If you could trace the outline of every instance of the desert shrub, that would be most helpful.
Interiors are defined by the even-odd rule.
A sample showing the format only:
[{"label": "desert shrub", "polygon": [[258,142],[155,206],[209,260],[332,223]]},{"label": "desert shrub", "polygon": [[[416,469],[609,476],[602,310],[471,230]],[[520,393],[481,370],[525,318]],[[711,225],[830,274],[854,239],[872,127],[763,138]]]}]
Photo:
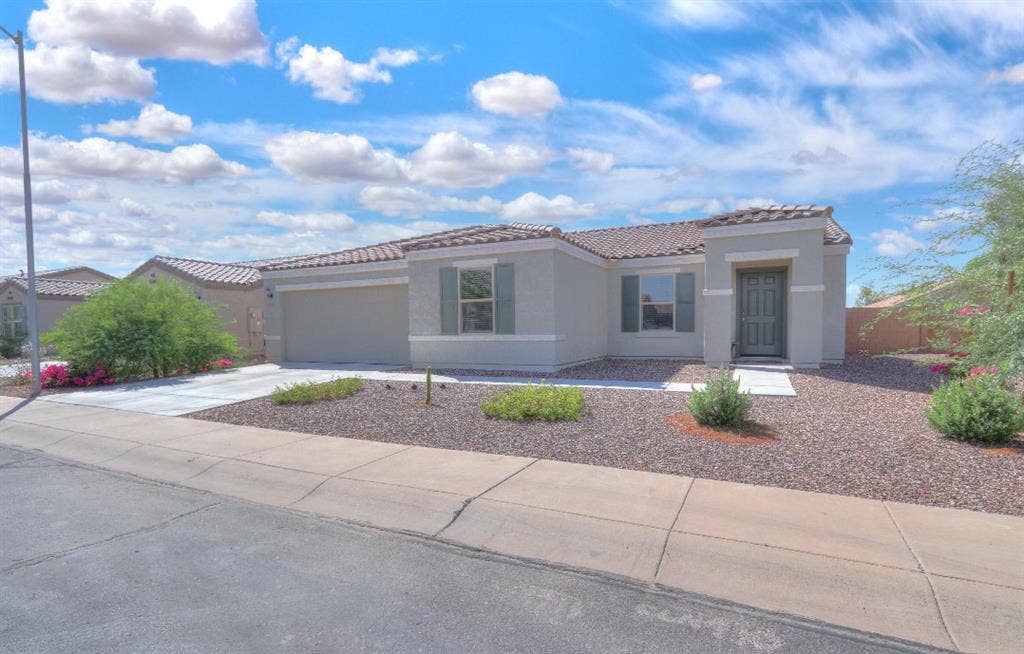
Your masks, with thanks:
[{"label": "desert shrub", "polygon": [[281,405],[300,404],[304,405],[318,401],[344,398],[358,392],[363,386],[363,382],[356,378],[341,378],[323,382],[316,383],[306,382],[277,387],[270,396],[271,402]]},{"label": "desert shrub", "polygon": [[687,408],[698,423],[705,426],[722,427],[741,427],[745,422],[747,413],[752,405],[752,399],[749,392],[740,392],[738,380],[734,381],[728,370],[721,370],[715,379],[708,383],[705,388],[696,390],[692,394]]},{"label": "desert shrub", "polygon": [[23,338],[22,337],[8,336],[0,336],[0,358],[8,358],[12,359],[20,357]]},{"label": "desert shrub", "polygon": [[1021,398],[1003,386],[996,375],[982,374],[962,380],[949,379],[934,390],[925,414],[932,427],[944,435],[959,440],[986,443],[997,443],[1009,441],[1024,427],[1024,408],[1021,403]]},{"label": "desert shrub", "polygon": [[528,420],[556,421],[563,420],[578,421],[582,416],[585,404],[583,391],[577,387],[530,384],[499,392],[481,402],[481,408],[486,416],[520,422]]},{"label": "desert shrub", "polygon": [[43,343],[53,346],[75,374],[88,373],[101,369],[116,377],[136,377],[149,374],[155,377],[167,376],[181,370],[200,371],[218,358],[236,355],[237,347],[234,337],[225,331],[215,308],[198,298],[185,287],[173,280],[162,279],[151,282],[140,280],[124,280],[108,287],[68,310],[42,338]]}]

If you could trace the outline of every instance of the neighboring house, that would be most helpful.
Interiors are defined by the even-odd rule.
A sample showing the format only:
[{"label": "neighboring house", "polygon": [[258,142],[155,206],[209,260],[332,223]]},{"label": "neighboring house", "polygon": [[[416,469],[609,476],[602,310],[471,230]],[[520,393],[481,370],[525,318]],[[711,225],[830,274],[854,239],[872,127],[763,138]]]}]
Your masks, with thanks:
[{"label": "neighboring house", "polygon": [[291,261],[294,257],[225,263],[193,259],[162,256],[155,256],[136,268],[129,276],[152,280],[159,277],[174,279],[192,288],[197,297],[220,308],[219,314],[227,329],[236,339],[238,345],[258,355],[264,352],[263,315],[264,295],[262,278],[258,266]]},{"label": "neighboring house", "polygon": [[[47,332],[68,308],[82,302],[89,296],[114,281],[115,277],[86,266],[79,266],[64,269],[43,271],[36,274],[37,313],[39,333]],[[0,278],[0,336],[24,336],[27,332],[27,297],[28,287],[27,276],[17,275]]]},{"label": "neighboring house", "polygon": [[264,312],[268,357],[283,361],[362,362],[546,371],[604,357],[689,357],[717,366],[744,357],[785,361],[804,367],[844,359],[846,262],[852,238],[832,219],[832,208],[806,205],[747,209],[700,220],[567,232],[554,227],[517,224],[481,225],[261,266],[267,298]]}]

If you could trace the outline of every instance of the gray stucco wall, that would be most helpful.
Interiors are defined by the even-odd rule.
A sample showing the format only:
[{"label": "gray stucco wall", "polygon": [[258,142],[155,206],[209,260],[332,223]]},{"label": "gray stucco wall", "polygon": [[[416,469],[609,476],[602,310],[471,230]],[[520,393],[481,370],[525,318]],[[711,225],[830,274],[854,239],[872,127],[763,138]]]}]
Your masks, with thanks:
[{"label": "gray stucco wall", "polygon": [[[815,367],[823,360],[823,292],[807,290],[824,284],[823,242],[824,236],[823,227],[777,233],[719,237],[709,237],[705,232],[705,252],[706,288],[714,294],[705,296],[705,361],[716,366],[731,361],[736,334],[737,270],[760,268],[782,268],[786,270],[788,290],[787,297],[786,350],[784,355],[793,365]],[[761,259],[739,262],[726,261],[729,253],[769,253],[773,251],[799,249],[799,256],[783,259],[767,254]]]},{"label": "gray stucco wall", "polygon": [[[607,351],[609,356],[624,357],[676,357],[700,359],[703,355],[704,323],[704,304],[701,290],[704,286],[704,267],[701,263],[666,265],[659,265],[656,259],[652,258],[647,266],[640,268],[614,268],[606,271],[606,294],[608,310],[606,316],[608,339]],[[621,276],[632,274],[673,274],[682,272],[694,272],[695,302],[695,328],[693,332],[641,332],[630,333],[621,331]]]},{"label": "gray stucco wall", "polygon": [[[565,336],[557,324],[554,279],[556,254],[554,250],[536,251],[485,256],[469,255],[409,262],[409,325],[411,358],[414,365],[493,368],[500,367],[525,367],[543,370],[556,366],[559,360],[558,338]],[[513,263],[515,273],[515,335],[441,335],[440,312],[440,268],[448,266],[458,266],[469,262]]]},{"label": "gray stucco wall", "polygon": [[847,254],[825,254],[824,259],[824,282],[825,288],[823,302],[823,360],[830,362],[842,362],[845,352]]},{"label": "gray stucco wall", "polygon": [[600,266],[555,250],[554,254],[555,306],[559,334],[564,334],[566,338],[557,344],[557,363],[562,366],[606,356],[608,344],[608,300],[606,270]]}]

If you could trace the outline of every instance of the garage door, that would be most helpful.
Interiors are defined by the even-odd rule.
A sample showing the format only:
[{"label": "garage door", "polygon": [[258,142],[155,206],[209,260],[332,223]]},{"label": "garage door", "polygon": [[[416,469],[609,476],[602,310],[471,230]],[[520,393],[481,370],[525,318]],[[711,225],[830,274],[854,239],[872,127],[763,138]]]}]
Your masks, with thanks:
[{"label": "garage door", "polygon": [[295,362],[376,363],[404,364],[409,362],[410,352],[408,337],[408,286],[404,284],[309,291],[292,291],[281,293],[283,305],[283,331],[284,359]]}]

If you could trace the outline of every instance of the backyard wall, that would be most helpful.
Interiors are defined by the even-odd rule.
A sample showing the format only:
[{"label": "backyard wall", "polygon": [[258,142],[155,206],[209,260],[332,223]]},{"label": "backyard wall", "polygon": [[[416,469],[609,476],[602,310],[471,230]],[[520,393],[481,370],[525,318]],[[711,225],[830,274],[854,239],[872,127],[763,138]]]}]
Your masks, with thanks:
[{"label": "backyard wall", "polygon": [[846,352],[867,352],[873,354],[878,354],[903,350],[916,349],[923,351],[931,351],[928,346],[928,340],[931,336],[929,331],[909,324],[901,319],[896,311],[878,321],[862,338],[860,332],[863,326],[876,318],[883,309],[871,307],[846,308]]}]

